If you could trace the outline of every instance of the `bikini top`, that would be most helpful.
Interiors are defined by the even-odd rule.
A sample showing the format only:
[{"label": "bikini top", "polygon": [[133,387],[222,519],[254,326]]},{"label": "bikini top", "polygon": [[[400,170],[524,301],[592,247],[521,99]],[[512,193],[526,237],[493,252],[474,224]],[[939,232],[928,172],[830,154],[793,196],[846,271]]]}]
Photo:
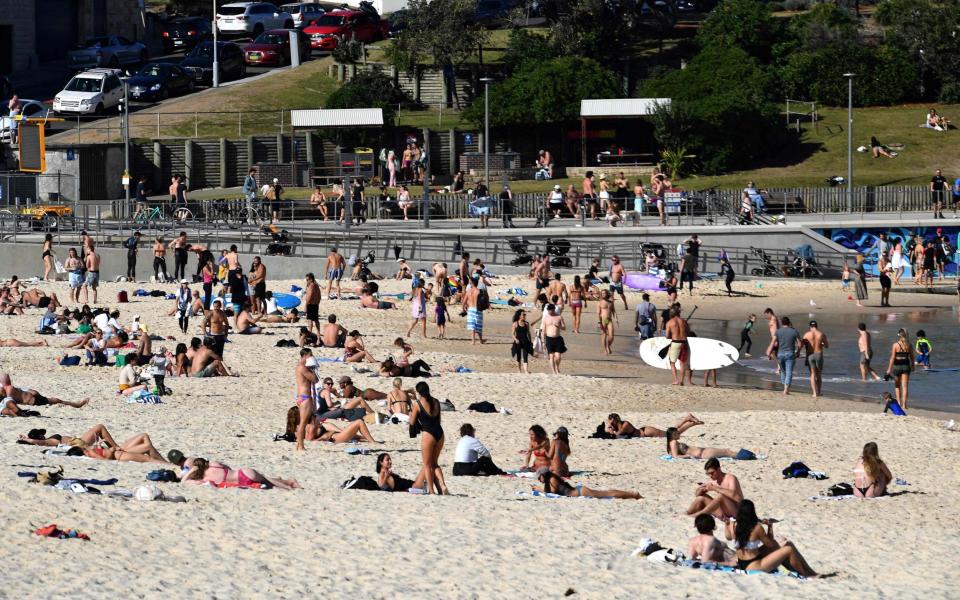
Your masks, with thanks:
[{"label": "bikini top", "polygon": [[763,541],[758,539],[759,540],[754,540],[748,541],[745,545],[741,547],[737,541],[734,542],[734,547],[741,550],[748,551],[753,551],[758,550],[764,546]]}]

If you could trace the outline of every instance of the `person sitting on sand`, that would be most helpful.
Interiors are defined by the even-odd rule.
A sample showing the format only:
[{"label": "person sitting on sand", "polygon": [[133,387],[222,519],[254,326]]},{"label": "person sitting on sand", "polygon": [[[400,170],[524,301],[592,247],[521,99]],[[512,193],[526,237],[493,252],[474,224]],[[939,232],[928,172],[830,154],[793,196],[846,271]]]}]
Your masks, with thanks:
[{"label": "person sitting on sand", "polygon": [[398,269],[395,275],[396,280],[408,279],[412,279],[411,270],[405,259],[401,258],[398,261]]},{"label": "person sitting on sand", "polygon": [[26,388],[19,388],[14,386],[8,373],[4,373],[0,375],[0,386],[5,397],[12,398],[17,405],[27,406],[62,405],[76,408],[80,408],[87,405],[90,399],[88,397],[76,402],[65,401],[58,398],[44,396],[34,389]]},{"label": "person sitting on sand", "polygon": [[349,363],[353,363],[365,361],[368,362],[377,362],[375,358],[366,350],[361,338],[361,334],[356,330],[350,331],[344,344],[344,362]]},{"label": "person sitting on sand", "polygon": [[179,342],[175,348],[173,368],[172,376],[188,376],[191,362],[187,355],[187,345]]},{"label": "person sitting on sand", "polygon": [[379,371],[380,376],[393,377],[432,377],[431,369],[430,365],[419,359],[404,367],[399,366],[391,357],[388,357],[380,364]]},{"label": "person sitting on sand", "polygon": [[15,314],[20,315],[24,314],[22,307],[19,300],[14,299],[8,287],[3,287],[0,291],[0,314],[9,315]]},{"label": "person sitting on sand", "polygon": [[376,464],[377,482],[381,490],[393,492],[404,492],[413,487],[415,482],[404,478],[392,472],[392,459],[389,453],[382,453],[378,455]]},{"label": "person sitting on sand", "polygon": [[667,431],[667,449],[670,455],[674,458],[695,458],[700,459],[721,458],[726,457],[741,460],[748,460],[755,457],[750,451],[743,449],[737,451],[718,448],[690,446],[679,441],[679,434],[676,428],[670,427]]},{"label": "person sitting on sand", "polygon": [[146,384],[140,382],[140,377],[135,367],[138,365],[139,361],[138,355],[131,353],[126,356],[126,363],[121,369],[119,374],[118,389],[118,393],[127,396],[131,395],[147,388]]},{"label": "person sitting on sand", "polygon": [[[628,439],[638,437],[666,437],[666,431],[652,426],[645,426],[635,427],[628,421],[623,421],[617,413],[612,413],[607,417],[606,427],[606,431],[620,439]],[[677,431],[677,435],[681,434],[692,427],[703,424],[703,422],[695,417],[691,413],[687,413],[674,427]]]},{"label": "person sitting on sand", "polygon": [[[770,519],[759,520],[752,500],[744,499],[741,503],[735,519],[727,521],[725,528],[725,538],[733,540],[736,551],[736,566],[740,570],[774,572],[782,563],[791,570],[804,577],[816,578],[820,577],[808,564],[792,542],[787,541],[782,545],[775,540],[773,532],[773,524],[777,521]],[[768,528],[763,528],[764,523]]]},{"label": "person sitting on sand", "polygon": [[886,495],[887,491],[887,486],[893,479],[892,473],[883,460],[879,457],[877,443],[869,442],[864,447],[861,455],[853,471],[855,475],[854,488],[854,496],[861,498],[874,498]]},{"label": "person sitting on sand", "polygon": [[323,327],[322,333],[320,341],[324,347],[333,348],[344,348],[348,331],[343,327],[337,323],[337,316],[334,314],[329,314],[327,320],[329,321]]},{"label": "person sitting on sand", "polygon": [[569,445],[569,435],[566,427],[561,426],[557,429],[551,442],[548,453],[551,463],[550,470],[558,474],[562,477],[570,477],[570,471],[568,466],[566,460],[572,453]]},{"label": "person sitting on sand", "polygon": [[273,487],[284,490],[290,490],[300,488],[299,483],[292,479],[288,480],[266,476],[251,468],[232,469],[226,464],[197,457],[192,460],[192,465],[181,478],[182,483],[208,483],[218,487],[259,487],[264,488]]},{"label": "person sitting on sand", "polygon": [[349,376],[343,376],[339,379],[340,397],[347,399],[360,398],[366,401],[373,401],[387,399],[388,395],[372,388],[365,388],[361,390],[356,387]]},{"label": "person sitting on sand", "polygon": [[471,424],[465,423],[460,428],[461,437],[456,448],[453,469],[453,476],[479,476],[502,475],[506,473],[493,463],[491,453],[475,436],[475,429]]},{"label": "person sitting on sand", "polygon": [[249,299],[244,304],[241,310],[235,315],[235,329],[236,333],[244,335],[258,334],[263,332],[263,329],[257,325],[257,319],[251,314],[252,304]]},{"label": "person sitting on sand", "polygon": [[727,554],[730,550],[725,544],[714,536],[716,525],[714,517],[708,514],[700,514],[695,519],[694,524],[699,534],[690,539],[688,550],[688,559],[727,565],[733,564],[732,560],[728,559]]},{"label": "person sitting on sand", "polygon": [[[725,519],[735,515],[743,499],[743,493],[737,477],[730,473],[724,473],[717,458],[711,458],[705,463],[704,470],[709,479],[707,483],[698,485],[695,492],[695,499],[687,511],[688,515],[712,514],[718,518]],[[708,492],[712,492],[716,495],[712,496]]]},{"label": "person sitting on sand", "polygon": [[13,338],[7,339],[0,339],[0,347],[45,347],[49,344],[44,340],[32,342],[23,341]]},{"label": "person sitting on sand", "polygon": [[214,353],[212,348],[214,343],[212,338],[205,338],[201,347],[195,351],[191,361],[189,376],[196,378],[204,378],[222,376],[233,376],[230,370],[223,362],[220,356]]},{"label": "person sitting on sand", "polygon": [[[350,421],[363,419],[369,415],[376,415],[374,409],[361,397],[351,397],[344,402],[340,402],[341,395],[334,387],[332,378],[326,377],[321,380],[318,373],[318,383],[315,387],[315,413],[319,419],[342,419]],[[315,363],[309,357],[305,363],[306,367],[316,370]]]},{"label": "person sitting on sand", "polygon": [[415,393],[413,389],[404,390],[402,387],[402,379],[399,377],[395,377],[392,383],[392,388],[387,394],[388,414],[395,415],[400,414],[407,415],[411,408],[412,403],[415,397]]},{"label": "person sitting on sand", "polygon": [[[339,423],[316,413],[307,424],[304,438],[308,441],[328,441],[334,443],[347,443],[357,441],[365,441],[371,443],[384,443],[373,438],[366,423],[361,419]],[[286,434],[295,436],[300,422],[300,412],[298,406],[288,408]]]},{"label": "person sitting on sand", "polygon": [[[542,468],[549,468],[551,461],[549,456],[550,444],[546,432],[542,426],[535,424],[528,430],[529,442],[529,448],[520,452],[526,455],[522,470],[527,471],[535,471]],[[531,460],[532,458],[533,464],[531,465]]]},{"label": "person sitting on sand", "polygon": [[542,487],[532,486],[533,491],[555,494],[563,496],[572,497],[613,498],[620,499],[643,499],[639,493],[612,489],[608,490],[594,490],[579,483],[575,486],[570,485],[559,475],[550,471],[546,466],[537,470],[537,479],[542,483]]}]

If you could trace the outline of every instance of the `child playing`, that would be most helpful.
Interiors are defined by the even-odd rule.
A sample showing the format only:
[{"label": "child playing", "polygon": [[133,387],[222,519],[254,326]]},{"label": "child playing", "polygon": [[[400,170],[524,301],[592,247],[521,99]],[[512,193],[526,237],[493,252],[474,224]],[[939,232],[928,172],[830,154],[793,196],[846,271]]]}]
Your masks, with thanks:
[{"label": "child playing", "polygon": [[892,395],[890,392],[883,392],[881,402],[884,403],[884,413],[890,412],[894,415],[899,416],[906,416],[906,413],[896,399]]},{"label": "child playing", "polygon": [[879,277],[881,288],[881,307],[890,307],[889,298],[892,285],[892,281],[890,276],[893,271],[892,265],[888,264],[881,270]]},{"label": "child playing", "polygon": [[713,535],[716,525],[714,517],[708,514],[700,514],[695,519],[695,526],[699,534],[691,539],[688,550],[688,557],[693,560],[725,564],[729,562],[724,554],[728,547]]},{"label": "child playing", "polygon": [[757,318],[755,314],[750,314],[741,331],[740,336],[740,345],[737,352],[743,351],[745,345],[747,350],[742,355],[747,358],[751,357],[750,350],[752,346],[752,341],[750,337],[750,332],[754,323],[755,323]]},{"label": "child playing", "polygon": [[841,280],[841,286],[843,291],[848,291],[850,286],[851,272],[848,264],[844,264],[842,271]]},{"label": "child playing", "polygon": [[610,227],[616,227],[618,223],[622,222],[622,218],[615,210],[613,206],[608,205],[605,218],[607,222]]},{"label": "child playing", "polygon": [[167,356],[166,349],[162,346],[154,354],[150,361],[151,374],[155,382],[156,392],[157,395],[168,395],[173,394],[171,390],[165,387],[164,382],[165,376],[169,371],[172,375],[172,369],[173,365]]},{"label": "child playing", "polygon": [[445,339],[445,325],[446,321],[449,317],[449,313],[446,305],[445,300],[441,295],[436,298],[435,313],[435,317],[437,328],[437,339]]},{"label": "child playing", "polygon": [[925,330],[918,330],[915,344],[916,358],[915,364],[918,366],[923,366],[924,369],[930,369],[930,357],[932,353],[932,344],[925,337]]}]

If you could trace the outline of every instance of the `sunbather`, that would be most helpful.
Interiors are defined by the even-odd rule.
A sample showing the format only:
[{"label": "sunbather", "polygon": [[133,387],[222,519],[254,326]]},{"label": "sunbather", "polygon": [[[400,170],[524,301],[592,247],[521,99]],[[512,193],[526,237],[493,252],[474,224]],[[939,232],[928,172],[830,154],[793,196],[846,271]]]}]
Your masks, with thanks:
[{"label": "sunbather", "polygon": [[[634,426],[628,421],[623,421],[617,413],[613,413],[608,416],[606,426],[606,431],[620,438],[649,437],[666,437],[666,431],[657,428],[652,426],[642,426],[638,427]],[[697,425],[702,425],[704,422],[698,419],[689,412],[673,427],[677,430],[677,436],[690,428]]]},{"label": "sunbather", "polygon": [[[791,570],[805,577],[816,578],[820,577],[809,565],[791,541],[786,541],[782,545],[774,539],[773,528],[774,520],[759,520],[753,502],[745,499],[741,504],[735,520],[727,521],[725,528],[726,538],[734,541],[737,552],[737,568],[745,570],[754,570],[773,572],[781,565],[785,565]],[[768,529],[762,528],[765,523]]]},{"label": "sunbather", "polygon": [[13,338],[7,339],[0,339],[0,347],[45,347],[49,344],[44,340],[29,342],[23,341]]},{"label": "sunbather", "polygon": [[[320,415],[314,415],[307,424],[305,435],[305,439],[309,441],[327,441],[335,443],[346,443],[354,441],[365,441],[371,443],[384,443],[373,438],[366,423],[361,419],[346,422],[320,418]],[[295,435],[300,419],[298,407],[291,407],[288,411],[286,433]]]},{"label": "sunbather", "polygon": [[278,478],[268,477],[251,468],[232,469],[228,465],[198,457],[192,460],[192,464],[180,480],[186,483],[208,483],[218,486],[224,486],[252,487],[257,484],[274,487],[285,490],[299,489],[299,483],[292,479],[287,480]]},{"label": "sunbather", "polygon": [[13,386],[9,374],[4,373],[0,375],[0,387],[2,387],[4,395],[13,399],[18,405],[33,406],[56,405],[63,405],[75,408],[80,408],[88,404],[90,399],[86,398],[80,401],[75,402],[65,401],[58,398],[48,397],[44,396],[34,389],[24,388],[20,388]]},{"label": "sunbather", "polygon": [[579,484],[572,486],[555,473],[551,472],[548,468],[544,467],[537,471],[538,480],[542,483],[542,487],[532,486],[533,490],[545,493],[551,493],[571,497],[584,497],[630,499],[642,499],[640,493],[617,490],[595,490]]},{"label": "sunbather", "polygon": [[878,445],[874,442],[868,442],[864,447],[861,456],[854,469],[855,478],[854,485],[854,496],[861,498],[873,498],[886,495],[886,488],[893,478],[891,471],[878,454]]},{"label": "sunbather", "polygon": [[21,443],[45,446],[69,445],[80,449],[86,457],[101,460],[113,460],[129,462],[151,462],[169,464],[160,454],[154,446],[148,434],[144,433],[137,434],[118,445],[103,424],[95,426],[80,436],[75,437],[56,434],[44,438],[45,431],[39,430],[32,431],[26,436],[19,437]]},{"label": "sunbather", "polygon": [[33,429],[26,435],[19,436],[18,443],[42,446],[54,447],[62,444],[76,446],[82,448],[89,448],[95,446],[101,442],[112,449],[119,446],[103,424],[96,424],[78,437],[62,434],[54,434],[46,436],[46,429]]},{"label": "sunbather", "polygon": [[740,451],[718,448],[690,446],[679,441],[679,434],[677,428],[670,427],[666,432],[667,442],[667,450],[672,457],[677,458],[700,458],[704,459],[724,457],[734,458],[740,455]]}]

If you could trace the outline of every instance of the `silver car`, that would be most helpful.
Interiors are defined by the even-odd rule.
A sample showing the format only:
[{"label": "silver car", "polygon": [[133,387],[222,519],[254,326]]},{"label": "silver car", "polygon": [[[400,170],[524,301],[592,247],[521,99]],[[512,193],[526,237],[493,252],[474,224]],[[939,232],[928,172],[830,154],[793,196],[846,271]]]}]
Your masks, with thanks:
[{"label": "silver car", "polygon": [[68,62],[71,68],[78,70],[100,67],[118,68],[123,65],[135,65],[148,61],[148,53],[144,44],[137,42],[132,42],[121,36],[102,36],[88,39],[81,48],[68,52]]},{"label": "silver car", "polygon": [[292,16],[295,28],[301,29],[307,26],[315,20],[323,16],[326,11],[325,7],[317,3],[292,3],[281,5],[281,9],[287,12]]}]

